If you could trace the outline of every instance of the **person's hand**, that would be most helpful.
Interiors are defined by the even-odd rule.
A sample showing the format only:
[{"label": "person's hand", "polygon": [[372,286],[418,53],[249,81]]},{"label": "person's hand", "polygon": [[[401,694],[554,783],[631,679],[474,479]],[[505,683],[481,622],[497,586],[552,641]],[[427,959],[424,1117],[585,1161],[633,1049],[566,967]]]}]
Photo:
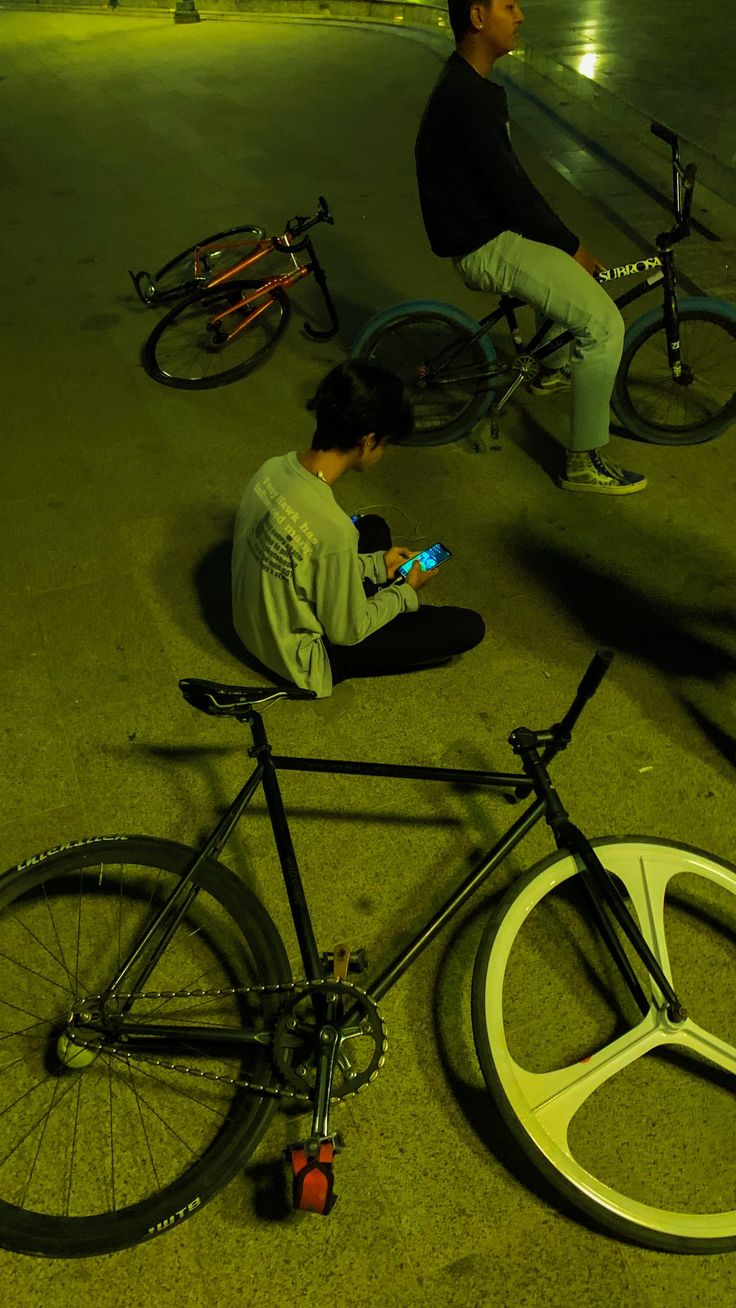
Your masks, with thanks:
[{"label": "person's hand", "polygon": [[418,591],[428,584],[431,581],[437,570],[436,567],[425,572],[417,560],[413,565],[406,577],[406,582],[413,590]]},{"label": "person's hand", "polygon": [[596,257],[581,244],[576,252],[572,257],[577,262],[589,273],[594,277],[599,272],[605,269],[605,265],[600,262]]},{"label": "person's hand", "polygon": [[396,575],[398,567],[412,557],[417,552],[401,546],[394,546],[384,553],[384,560],[387,572],[387,576],[389,580],[393,580]]}]

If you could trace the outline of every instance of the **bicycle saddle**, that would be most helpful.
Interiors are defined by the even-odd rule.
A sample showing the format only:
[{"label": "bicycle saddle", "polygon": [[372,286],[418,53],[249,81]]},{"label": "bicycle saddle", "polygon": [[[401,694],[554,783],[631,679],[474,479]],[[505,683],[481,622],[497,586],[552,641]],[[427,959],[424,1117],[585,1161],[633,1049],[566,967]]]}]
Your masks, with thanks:
[{"label": "bicycle saddle", "polygon": [[253,706],[281,698],[296,699],[316,699],[316,692],[289,686],[281,687],[253,687],[233,686],[202,679],[186,678],[179,681],[179,687],[186,701],[194,708],[213,716],[240,716]]}]

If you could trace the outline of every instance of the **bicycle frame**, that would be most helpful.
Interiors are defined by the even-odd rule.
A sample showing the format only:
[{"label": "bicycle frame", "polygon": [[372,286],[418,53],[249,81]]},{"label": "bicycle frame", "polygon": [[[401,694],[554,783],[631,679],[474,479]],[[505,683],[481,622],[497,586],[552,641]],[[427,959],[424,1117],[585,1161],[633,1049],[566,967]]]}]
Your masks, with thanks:
[{"label": "bicycle frame", "polygon": [[[509,739],[522,762],[524,771],[511,773],[272,755],[261,715],[252,706],[241,716],[250,728],[253,744],[249,752],[257,763],[252,773],[185,874],[101,998],[103,1005],[119,993],[124,1002],[117,1016],[123,1017],[135,999],[125,995],[122,986],[134,975],[135,990],[143,987],[196,893],[195,875],[206,860],[219,855],[258,788],[262,786],[280,863],[306,981],[324,980],[325,970],[314,932],[278,780],[278,771],[296,771],[340,775],[440,782],[491,789],[521,800],[534,792],[534,799],[406,945],[387,964],[363,993],[376,1004],[544,816],[560,849],[575,853],[583,863],[583,883],[597,926],[638,1006],[646,1013],[649,1003],[605,912],[606,904],[665,997],[674,1021],[685,1013],[614,883],[581,833],[573,826],[549,778],[546,764],[569,743],[573,724],[602,679],[611,657],[607,650],[596,655],[563,721],[543,733],[519,727]],[[161,1047],[196,1036],[201,1047],[268,1042],[267,1033],[226,1028],[134,1025],[125,1026],[126,1049]]]},{"label": "bicycle frame", "polygon": [[[186,874],[104,994],[113,995],[134,970],[155,933],[165,928],[166,935],[146,962],[144,971],[136,974],[136,987],[143,985],[198,890],[191,884],[204,861],[220,854],[257,790],[262,786],[283,876],[306,980],[323,979],[322,959],[316,941],[277,776],[277,771],[298,771],[348,776],[371,776],[401,780],[440,781],[451,784],[490,788],[519,798],[531,793],[533,784],[525,774],[388,764],[272,755],[260,713],[254,712],[246,719],[253,736],[252,755],[258,759],[255,769],[210,836]],[[426,922],[412,942],[391,961],[366,992],[375,1001],[381,998],[494,870],[545,814],[545,801],[536,799],[433,917]]]},{"label": "bicycle frame", "polygon": [[[510,365],[504,361],[482,367],[470,364],[464,365],[448,374],[446,370],[456,358],[489,332],[502,319],[506,320],[517,356],[531,356],[539,362],[573,341],[573,332],[564,330],[543,343],[554,323],[553,319],[545,319],[527,343],[523,343],[516,317],[516,309],[526,306],[524,300],[502,295],[497,309],[479,320],[478,330],[469,338],[448,346],[435,357],[429,374],[433,385],[449,385],[470,381],[489,382],[507,370]],[[671,251],[664,251],[660,254],[605,270],[598,275],[601,282],[613,281],[652,270],[652,275],[614,300],[621,310],[665,282],[665,304],[669,306],[670,313],[669,322],[676,324],[675,270]],[[525,379],[525,372],[519,371],[509,388],[497,402],[495,408],[500,409]]]},{"label": "bicycle frame", "polygon": [[[529,795],[533,784],[522,774],[332,760],[323,760],[267,755],[265,732],[260,743],[255,744],[263,730],[262,723],[253,723],[255,752],[263,751],[263,784],[275,840],[281,861],[303,965],[307,972],[307,979],[321,979],[323,971],[309,916],[301,910],[305,903],[294,850],[287,824],[276,771],[297,771],[347,776],[370,776],[400,780],[435,781]],[[515,847],[545,814],[545,803],[536,799],[458,887],[442,907],[425,922],[409,944],[394,957],[366,990],[368,997],[378,1002],[399,979],[411,964]]]},{"label": "bicycle frame", "polygon": [[[337,314],[328,288],[326,276],[309,237],[304,234],[312,227],[323,222],[333,225],[334,221],[325,197],[319,196],[317,212],[310,218],[298,215],[290,219],[280,236],[266,237],[260,229],[248,229],[248,235],[236,234],[235,239],[215,238],[193,247],[193,278],[183,286],[159,293],[155,279],[145,270],[130,275],[138,297],[148,306],[183,298],[195,292],[201,297],[239,277],[274,252],[290,257],[292,267],[289,272],[265,278],[248,293],[213,316],[207,324],[220,346],[232,340],[248,327],[264,312],[278,303],[277,292],[288,293],[295,284],[306,276],[313,274],[321,292],[329,318],[329,327],[321,331],[305,322],[304,329],[312,339],[330,340],[338,330]],[[243,258],[218,275],[209,276],[208,254],[220,252],[242,250]],[[233,313],[239,315],[235,325],[222,326]],[[250,314],[243,318],[242,310],[254,306]],[[303,263],[296,256],[306,253]],[[164,272],[172,265],[165,265]]]},{"label": "bicycle frame", "polygon": [[[313,274],[321,290],[330,321],[330,327],[321,332],[305,323],[305,331],[315,339],[330,339],[338,330],[337,315],[327,285],[326,278],[311,241],[308,237],[296,242],[288,228],[281,236],[261,239],[242,260],[206,283],[203,291],[211,291],[236,279],[263,259],[276,252],[288,255],[293,266],[290,272],[270,277],[242,298],[211,318],[207,329],[213,331],[219,344],[224,344],[232,340],[248,327],[264,312],[278,302],[272,291],[279,289],[287,294],[299,280]],[[216,248],[220,250],[228,244],[219,242],[215,246],[204,245],[196,249],[194,262],[196,275],[201,276],[208,249]],[[263,300],[245,319],[241,318],[231,330],[222,330],[222,323],[233,314],[240,314],[241,310],[257,303]],[[307,261],[301,264],[296,256],[306,251]],[[235,249],[244,245],[244,241],[232,242],[229,248]],[[304,232],[310,222],[300,228]]]}]

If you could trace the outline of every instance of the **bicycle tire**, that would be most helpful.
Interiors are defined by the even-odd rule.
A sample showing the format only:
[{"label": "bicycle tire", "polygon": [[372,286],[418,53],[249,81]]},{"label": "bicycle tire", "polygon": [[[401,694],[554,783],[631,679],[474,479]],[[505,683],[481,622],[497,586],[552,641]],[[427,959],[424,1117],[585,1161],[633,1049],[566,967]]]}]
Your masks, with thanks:
[{"label": "bicycle tire", "polygon": [[255,368],[271,351],[287,325],[290,309],[288,297],[278,286],[271,290],[272,303],[256,320],[231,341],[220,342],[208,329],[208,324],[215,315],[231,307],[247,293],[263,284],[254,280],[227,281],[219,288],[201,290],[181,301],[159,320],[144,347],[142,358],[144,369],[153,380],[165,385],[182,389],[209,389],[235,381]]},{"label": "bicycle tire", "polygon": [[[180,1224],[228,1182],[259,1142],[274,1112],[275,1100],[234,1086],[174,1071],[116,1051],[98,1051],[90,1065],[77,1070],[64,1065],[57,1042],[75,1002],[107,986],[151,913],[191,864],[195,852],[178,843],[140,836],[114,836],[81,841],[32,858],[0,877],[0,994],[4,1056],[0,1076],[3,1134],[0,1146],[0,1245],[20,1253],[69,1258],[107,1253],[144,1241]],[[289,983],[291,975],[283,943],[266,909],[226,866],[209,859],[196,875],[197,895],[145,985],[145,991],[219,990],[219,995],[139,1000],[132,1010],[148,1022],[177,1017],[231,1026],[258,1023],[255,998],[224,993],[226,987]],[[264,1087],[271,1078],[271,1060],[261,1044],[201,1054],[218,1075],[245,1075]],[[269,1020],[277,997],[263,995],[258,1012]],[[197,1049],[192,1039],[184,1056],[197,1068]]]},{"label": "bicycle tire", "polygon": [[[731,1134],[714,1128],[714,1104],[732,1122],[736,1054],[732,1010],[725,960],[736,940],[736,867],[697,849],[655,838],[631,836],[593,841],[602,861],[628,895],[642,930],[684,1002],[697,1016],[676,1025],[654,1010],[641,1017],[614,966],[589,930],[590,917],[574,907],[583,883],[573,856],[558,852],[536,865],[512,886],[481,938],[473,978],[473,1022],[477,1051],[486,1084],[510,1132],[538,1170],[574,1208],[614,1235],[651,1248],[680,1253],[721,1252],[736,1248],[736,1186],[729,1162]],[[650,976],[637,962],[636,971],[648,997],[654,995]],[[659,1151],[663,1143],[673,1154],[672,1166],[663,1168]],[[611,1129],[611,1122],[617,1110],[625,1117],[623,1133]],[[691,1006],[687,984],[694,980],[699,994]],[[632,1107],[643,1119],[638,1133],[632,1126]],[[691,1097],[693,1072],[699,1089],[697,1107]]]},{"label": "bicycle tire", "polygon": [[243,251],[230,249],[207,251],[205,277],[195,278],[194,261],[195,251],[222,241],[231,241],[239,237],[253,237],[255,242],[265,237],[265,230],[258,226],[245,225],[224,230],[203,238],[165,263],[154,275],[155,294],[151,300],[152,304],[169,302],[193,294],[204,282],[233,266],[243,258]]},{"label": "bicycle tire", "polygon": [[705,442],[719,435],[736,420],[736,305],[706,297],[694,297],[680,302],[678,310],[680,326],[681,356],[686,382],[676,382],[672,377],[667,359],[664,312],[661,307],[648,312],[631,325],[626,332],[621,362],[613,389],[612,406],[622,425],[636,437],[655,444],[684,445]]},{"label": "bicycle tire", "polygon": [[[486,334],[473,343],[471,339],[478,330],[478,322],[453,306],[433,301],[411,301],[391,307],[374,317],[357,337],[352,348],[352,356],[386,367],[398,375],[406,387],[414,415],[414,429],[400,444],[424,447],[450,443],[467,434],[491,406],[493,395],[487,380],[480,388],[477,379],[463,377],[463,371],[487,371],[496,361],[495,349]],[[431,381],[432,361],[453,345],[464,341],[468,344],[453,361],[453,383]]]}]

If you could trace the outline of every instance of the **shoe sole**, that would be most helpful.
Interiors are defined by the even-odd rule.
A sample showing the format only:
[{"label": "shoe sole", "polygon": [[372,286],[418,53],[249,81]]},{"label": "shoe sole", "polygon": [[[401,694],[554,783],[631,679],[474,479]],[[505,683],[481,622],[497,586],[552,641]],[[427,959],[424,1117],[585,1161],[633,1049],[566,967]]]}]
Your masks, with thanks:
[{"label": "shoe sole", "polygon": [[531,385],[527,385],[526,389],[529,394],[536,396],[542,397],[546,395],[557,393],[569,392],[571,388],[570,384],[564,384],[539,388]]},{"label": "shoe sole", "polygon": [[614,495],[621,495],[633,493],[644,490],[647,485],[646,477],[635,483],[627,485],[599,485],[588,483],[573,482],[559,477],[558,484],[561,488],[573,491]]}]

